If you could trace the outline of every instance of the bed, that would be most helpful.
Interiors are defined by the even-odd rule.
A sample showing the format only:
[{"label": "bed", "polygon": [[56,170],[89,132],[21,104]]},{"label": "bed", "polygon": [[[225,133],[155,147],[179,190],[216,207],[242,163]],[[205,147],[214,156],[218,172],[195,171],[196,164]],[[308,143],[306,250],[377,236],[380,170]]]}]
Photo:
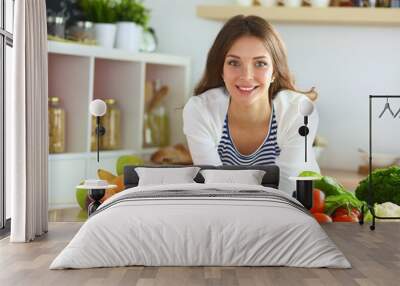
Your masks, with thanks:
[{"label": "bed", "polygon": [[[247,167],[266,170],[260,185],[229,183],[205,183],[200,173],[195,178],[193,183],[140,186],[136,166],[127,166],[125,170],[125,181],[126,189],[105,201],[85,223],[71,241],[50,265],[50,269],[109,267],[136,265],[153,266],[273,266],[351,268],[350,263],[305,208],[293,198],[278,190],[279,170],[276,166],[267,166]],[[217,168],[212,166],[199,166],[202,170]],[[235,169],[244,167],[225,166],[218,168]]]}]

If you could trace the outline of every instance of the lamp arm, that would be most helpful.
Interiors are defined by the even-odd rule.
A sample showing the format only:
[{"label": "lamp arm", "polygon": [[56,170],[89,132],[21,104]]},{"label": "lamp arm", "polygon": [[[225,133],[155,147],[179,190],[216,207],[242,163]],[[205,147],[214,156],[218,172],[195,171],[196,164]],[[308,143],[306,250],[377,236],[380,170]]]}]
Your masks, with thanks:
[{"label": "lamp arm", "polygon": [[304,124],[306,129],[305,136],[305,162],[307,162],[307,136],[309,132],[307,125],[308,125],[308,116],[304,116]]},{"label": "lamp arm", "polygon": [[100,140],[100,116],[98,116],[97,115],[96,120],[97,128],[96,126],[97,141],[97,162],[99,162],[99,156]]},{"label": "lamp arm", "polygon": [[307,145],[307,135],[305,135],[305,162],[307,162],[307,148],[308,150]]},{"label": "lamp arm", "polygon": [[99,162],[99,150],[101,146],[100,145],[100,136],[103,136],[106,132],[105,128],[104,127],[100,125],[100,116],[96,116],[96,122],[97,128],[96,126],[97,143],[97,162]]},{"label": "lamp arm", "polygon": [[308,124],[308,116],[304,116],[304,125],[299,128],[299,131],[298,131],[301,136],[305,137],[305,162],[307,162],[307,135],[309,134],[309,130],[307,126]]}]

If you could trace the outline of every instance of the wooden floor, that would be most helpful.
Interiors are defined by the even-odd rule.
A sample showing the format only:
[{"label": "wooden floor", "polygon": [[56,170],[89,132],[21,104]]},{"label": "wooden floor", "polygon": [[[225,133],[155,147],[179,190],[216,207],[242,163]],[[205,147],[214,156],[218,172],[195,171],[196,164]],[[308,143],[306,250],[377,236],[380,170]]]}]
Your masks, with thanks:
[{"label": "wooden floor", "polygon": [[86,210],[82,210],[81,208],[77,207],[73,207],[71,208],[51,209],[48,213],[48,218],[49,222],[83,222],[87,220],[88,216],[88,214]]},{"label": "wooden floor", "polygon": [[58,253],[63,249],[83,223],[77,222],[50,222],[49,233],[36,241],[26,244],[10,244],[7,238],[0,241],[0,286],[35,285],[66,285],[70,286],[81,285],[138,285],[142,286],[157,285],[177,286],[182,285],[257,285],[330,285],[380,285],[385,286],[400,285],[400,223],[384,222],[378,224],[374,232],[370,231],[367,225],[361,227],[357,224],[337,223],[323,226],[325,230],[343,252],[352,264],[353,268],[348,270],[334,269],[312,269],[281,267],[136,267],[108,268],[81,270],[48,270],[49,265]]}]

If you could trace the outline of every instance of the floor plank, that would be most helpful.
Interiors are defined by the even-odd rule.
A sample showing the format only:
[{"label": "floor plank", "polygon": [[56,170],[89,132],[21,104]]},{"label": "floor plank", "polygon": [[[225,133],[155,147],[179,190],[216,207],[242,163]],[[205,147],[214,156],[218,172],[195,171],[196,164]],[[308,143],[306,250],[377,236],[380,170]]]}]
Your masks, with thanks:
[{"label": "floor plank", "polygon": [[280,267],[146,267],[142,266],[77,270],[64,270],[50,271],[48,267],[57,254],[62,250],[80,228],[83,222],[51,222],[47,234],[28,244],[11,244],[7,238],[0,241],[0,285],[4,286],[25,285],[86,285],[125,285],[148,286],[178,286],[182,285],[205,286],[225,285],[230,286],[300,285],[311,286],[327,285],[366,286],[385,286],[398,285],[398,273],[400,273],[400,222],[378,222],[375,232],[370,231],[367,225],[363,226],[349,223],[336,223],[323,226],[329,236],[345,254],[352,264],[353,269],[315,269]]}]

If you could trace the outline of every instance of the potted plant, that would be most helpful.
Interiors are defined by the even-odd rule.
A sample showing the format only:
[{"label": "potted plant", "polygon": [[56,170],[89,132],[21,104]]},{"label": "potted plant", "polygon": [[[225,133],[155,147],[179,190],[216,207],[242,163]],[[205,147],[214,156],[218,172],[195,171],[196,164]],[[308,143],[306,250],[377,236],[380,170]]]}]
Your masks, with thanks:
[{"label": "potted plant", "polygon": [[116,29],[116,18],[115,1],[109,0],[80,0],[80,5],[83,13],[86,19],[95,23],[95,26],[94,24],[96,43],[99,45],[108,48],[113,48],[115,39]]},{"label": "potted plant", "polygon": [[138,52],[142,41],[142,36],[143,30],[147,28],[149,17],[149,10],[145,8],[142,2],[138,0],[120,0],[116,6],[117,27],[117,31],[115,47],[121,49],[127,50],[133,52]]}]

